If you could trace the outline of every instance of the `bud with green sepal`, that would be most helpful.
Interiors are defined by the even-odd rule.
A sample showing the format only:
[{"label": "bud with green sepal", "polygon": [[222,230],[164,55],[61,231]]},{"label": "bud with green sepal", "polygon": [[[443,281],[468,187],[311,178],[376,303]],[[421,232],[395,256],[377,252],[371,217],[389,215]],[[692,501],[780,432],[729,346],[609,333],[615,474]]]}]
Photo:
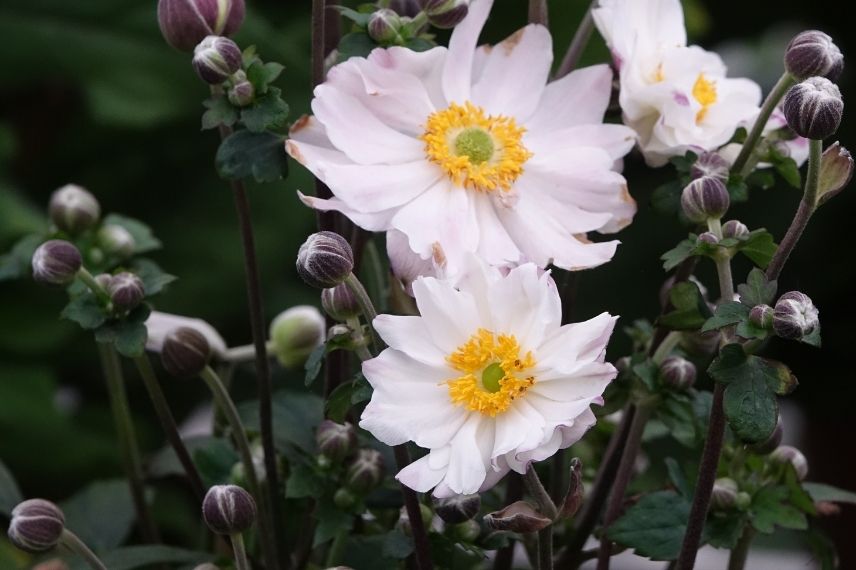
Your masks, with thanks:
[{"label": "bud with green sepal", "polygon": [[227,97],[230,103],[237,107],[249,107],[255,100],[255,88],[252,82],[249,81],[246,74],[243,70],[237,70],[232,77],[231,85],[228,90]]},{"label": "bud with green sepal", "polygon": [[787,46],[784,58],[785,69],[798,80],[802,80],[815,76],[821,76],[835,82],[841,74],[844,64],[843,54],[828,34],[817,30],[807,30],[796,35]]},{"label": "bud with green sepal", "polygon": [[68,184],[58,189],[52,194],[49,202],[48,211],[50,219],[57,228],[72,235],[78,234],[94,226],[99,220],[101,211],[99,203],[92,194],[80,186],[72,184]]},{"label": "bud with green sepal", "polygon": [[332,319],[342,322],[348,321],[362,314],[361,308],[355,296],[348,285],[343,283],[331,288],[323,289],[321,296],[321,303],[324,310]]},{"label": "bud with green sepal", "polygon": [[724,477],[717,479],[714,483],[711,499],[711,509],[723,511],[732,509],[736,507],[737,495],[739,491],[737,483],[731,478]]},{"label": "bud with green sepal", "polygon": [[213,35],[205,37],[195,48],[192,64],[198,76],[204,81],[212,85],[220,85],[239,70],[242,64],[242,53],[236,43],[228,38]]},{"label": "bud with green sepal", "polygon": [[831,136],[837,131],[842,118],[844,105],[839,88],[833,83],[824,77],[811,77],[790,88],[785,96],[783,106],[783,111],[789,127],[800,136],[813,140],[822,140]]},{"label": "bud with green sepal", "polygon": [[423,0],[423,8],[430,24],[437,28],[446,29],[454,28],[467,16],[469,8],[469,0]]},{"label": "bud with green sepal", "polygon": [[764,304],[754,306],[750,311],[749,316],[749,322],[755,327],[766,330],[772,330],[773,324],[774,309],[768,305]]},{"label": "bud with green sepal", "polygon": [[784,445],[776,448],[769,456],[770,460],[777,464],[784,465],[788,464],[792,465],[799,480],[804,480],[807,476],[809,467],[805,456],[796,448],[788,445]]},{"label": "bud with green sepal", "polygon": [[345,479],[347,487],[353,491],[361,494],[365,494],[372,490],[382,482],[385,471],[383,458],[379,451],[372,449],[365,448],[359,450],[357,454],[348,466]]},{"label": "bud with green sepal", "polygon": [[316,430],[316,442],[318,450],[322,455],[334,463],[338,463],[342,461],[356,448],[357,442],[356,432],[354,428],[350,423],[346,422],[342,424],[327,419],[321,422]]},{"label": "bud with green sepal", "polygon": [[290,368],[302,366],[313,351],[325,341],[325,320],[317,308],[305,305],[288,308],[273,320],[270,327],[270,348],[277,359],[284,367]]},{"label": "bud with green sepal", "polygon": [[722,224],[722,234],[724,239],[732,238],[737,239],[743,238],[748,236],[750,232],[747,226],[738,220],[730,220]]},{"label": "bud with green sepal", "polygon": [[398,14],[391,9],[383,8],[372,13],[368,20],[367,31],[370,37],[381,45],[393,45],[403,42],[401,35],[402,21]]},{"label": "bud with green sepal", "polygon": [[75,279],[82,266],[82,258],[79,250],[70,242],[63,240],[49,240],[38,247],[32,256],[32,266],[33,278],[38,282],[57,285],[67,285]]},{"label": "bud with green sepal", "polygon": [[97,234],[97,242],[101,249],[107,254],[122,259],[129,258],[135,251],[136,244],[132,234],[124,227],[117,224],[105,224],[99,230]]},{"label": "bud with green sepal", "polygon": [[115,308],[121,311],[129,311],[139,305],[145,299],[145,290],[143,282],[137,275],[129,272],[121,272],[112,276],[107,284],[106,289]]},{"label": "bud with green sepal", "polygon": [[816,201],[817,205],[822,205],[843,190],[851,180],[854,170],[854,161],[849,151],[841,146],[839,142],[835,142],[824,151],[821,157]]},{"label": "bud with green sepal", "polygon": [[235,33],[242,24],[245,13],[245,0],[159,0],[157,10],[159,27],[164,38],[170,46],[181,51],[190,52],[208,35],[223,36],[229,36]]}]

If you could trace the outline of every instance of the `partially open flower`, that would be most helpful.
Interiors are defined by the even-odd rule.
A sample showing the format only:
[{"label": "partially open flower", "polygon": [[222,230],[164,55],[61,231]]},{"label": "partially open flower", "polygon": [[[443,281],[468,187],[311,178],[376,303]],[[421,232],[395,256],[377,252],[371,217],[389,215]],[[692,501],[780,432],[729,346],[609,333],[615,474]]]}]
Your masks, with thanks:
[{"label": "partially open flower", "polygon": [[481,504],[481,500],[479,494],[473,494],[469,495],[456,495],[446,498],[439,499],[435,498],[433,502],[435,511],[444,522],[451,524],[456,524],[464,522],[473,518],[478,514]]},{"label": "partially open flower", "polygon": [[770,459],[776,463],[783,464],[790,463],[794,468],[799,480],[804,480],[807,476],[809,467],[806,458],[799,450],[792,446],[784,445],[777,448],[769,455]]},{"label": "partially open flower", "polygon": [[114,306],[119,309],[125,311],[130,310],[138,306],[145,299],[145,289],[142,280],[135,274],[128,272],[121,272],[111,277],[106,289]]},{"label": "partially open flower", "polygon": [[493,530],[514,532],[523,534],[536,532],[552,524],[552,521],[538,512],[532,505],[524,501],[518,501],[498,511],[485,515],[484,520],[485,524]]},{"label": "partially open flower", "polygon": [[51,221],[61,230],[73,234],[77,234],[94,226],[100,217],[100,205],[92,194],[80,186],[72,184],[68,184],[58,189],[51,195],[48,210]]},{"label": "partially open flower", "polygon": [[245,0],[158,0],[158,22],[163,36],[169,45],[181,51],[189,52],[208,35],[230,36],[237,31],[243,21],[245,13]]},{"label": "partially open flower", "polygon": [[842,118],[844,105],[839,87],[824,77],[810,77],[790,89],[785,96],[783,104],[783,110],[789,126],[799,135],[806,138],[816,140],[822,140],[833,135],[838,129]]},{"label": "partially open flower", "polygon": [[824,151],[821,158],[817,196],[818,204],[823,204],[846,187],[853,175],[854,169],[854,161],[849,151],[841,146],[839,142],[835,142]]},{"label": "partially open flower", "polygon": [[322,231],[310,235],[304,243],[299,248],[296,265],[298,273],[307,284],[320,289],[331,288],[343,282],[352,272],[354,265],[353,252],[347,240],[336,232]]},{"label": "partially open flower", "polygon": [[346,476],[346,483],[349,489],[359,493],[364,494],[370,491],[379,485],[383,479],[385,471],[383,458],[379,451],[373,449],[365,448],[359,450],[356,456],[348,466]]},{"label": "partially open flower", "polygon": [[819,313],[812,301],[807,295],[797,291],[791,291],[782,295],[776,303],[773,316],[773,328],[777,335],[786,339],[800,339],[814,332],[819,326]]},{"label": "partially open flower", "polygon": [[165,337],[161,351],[161,361],[168,373],[178,378],[186,379],[198,376],[207,365],[211,355],[211,348],[205,336],[193,328],[181,327],[172,331]]},{"label": "partially open flower", "polygon": [[230,535],[243,532],[249,529],[255,521],[256,515],[256,505],[252,496],[242,488],[234,485],[215,485],[208,490],[203,501],[202,510],[203,518],[207,526],[215,533],[225,535]]},{"label": "partially open flower", "polygon": [[8,535],[10,542],[22,550],[33,553],[43,552],[52,548],[58,543],[64,530],[65,521],[63,512],[54,503],[41,499],[30,499],[20,503],[11,511],[11,520],[8,531]]},{"label": "partially open flower", "polygon": [[841,74],[844,64],[844,57],[840,50],[831,37],[825,33],[817,30],[808,30],[797,34],[790,42],[786,50],[784,60],[786,70],[798,80],[803,80],[813,76],[820,76],[825,77],[832,81],[836,81]]},{"label": "partially open flower", "polygon": [[691,220],[697,222],[703,222],[709,219],[720,219],[730,207],[730,197],[723,181],[719,177],[705,176],[692,180],[683,190],[681,196],[681,204],[684,214]]},{"label": "partially open flower", "polygon": [[694,364],[688,360],[679,356],[672,356],[665,359],[660,366],[660,373],[663,383],[670,388],[680,391],[686,390],[693,386],[696,379],[696,368]]},{"label": "partially open flower", "polygon": [[129,257],[134,253],[135,247],[135,240],[129,231],[124,227],[117,224],[105,224],[98,231],[97,238],[99,246],[107,253],[123,259]]},{"label": "partially open flower", "polygon": [[353,450],[357,444],[357,439],[354,427],[348,422],[340,424],[326,418],[318,427],[316,431],[316,442],[319,452],[333,462],[339,462],[345,459]]},{"label": "partially open flower", "polygon": [[299,305],[288,309],[279,314],[272,322],[270,326],[270,336],[274,354],[282,366],[289,368],[303,365],[314,349],[324,342],[325,336],[325,321],[319,310],[313,306]]},{"label": "partially open flower", "polygon": [[74,280],[82,265],[82,258],[80,252],[72,243],[64,240],[49,240],[37,248],[32,257],[32,266],[33,276],[36,281],[49,284],[64,285]]},{"label": "partially open flower", "polygon": [[205,37],[195,48],[192,64],[198,76],[204,81],[213,85],[220,85],[240,69],[242,64],[242,54],[240,48],[229,38],[214,35]]}]

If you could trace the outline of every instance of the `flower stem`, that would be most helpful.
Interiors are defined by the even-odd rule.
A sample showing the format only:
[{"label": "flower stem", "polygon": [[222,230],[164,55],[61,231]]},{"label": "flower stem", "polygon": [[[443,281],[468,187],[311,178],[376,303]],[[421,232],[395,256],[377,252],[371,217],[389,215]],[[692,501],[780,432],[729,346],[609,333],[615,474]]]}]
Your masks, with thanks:
[{"label": "flower stem", "polygon": [[680,341],[682,334],[677,331],[670,331],[659,345],[654,351],[651,357],[652,361],[656,364],[661,364],[664,359],[667,358]]},{"label": "flower stem", "polygon": [[575,33],[563,58],[559,67],[553,78],[558,80],[574,70],[581,56],[591,37],[594,27],[594,22],[592,14],[592,9],[598,0],[593,0],[590,6],[587,10]]},{"label": "flower stem", "polygon": [[241,533],[233,533],[230,537],[233,548],[234,555],[236,566],[236,570],[252,570],[248,560],[244,543],[243,537]]},{"label": "flower stem", "polygon": [[102,367],[108,390],[123,467],[127,478],[139,525],[141,534],[146,542],[151,543],[160,542],[159,534],[146,501],[141,457],[132,420],[119,357],[111,344],[96,342]]},{"label": "flower stem", "polygon": [[63,529],[60,540],[63,545],[71,551],[83,558],[93,570],[108,570],[104,564],[84,542],[76,535],[68,529]]},{"label": "flower stem", "polygon": [[[506,478],[506,493],[504,499],[504,504],[509,505],[521,499],[523,492],[523,479],[518,473],[511,471]],[[498,550],[494,561],[493,570],[511,570],[512,566],[515,542],[510,540],[508,545],[503,547]]]},{"label": "flower stem", "polygon": [[375,308],[370,298],[363,285],[352,272],[345,280],[345,282],[355,297],[363,313],[368,324],[373,344],[376,349],[382,349],[383,347],[374,329],[373,323],[377,315]]},{"label": "flower stem", "polygon": [[[733,281],[730,262],[730,257],[727,255],[717,255],[715,261],[719,283],[720,298],[721,302],[731,302],[734,298],[734,294]],[[708,225],[709,231],[713,233],[719,239],[723,238],[721,223],[719,219],[708,219]]]},{"label": "flower stem", "polygon": [[326,567],[333,568],[337,566],[341,557],[348,538],[348,531],[340,531],[334,538],[328,552],[326,560]]},{"label": "flower stem", "polygon": [[553,525],[551,524],[537,532],[538,552],[538,570],[553,570]]},{"label": "flower stem", "polygon": [[133,359],[149,395],[156,413],[167,438],[184,469],[193,491],[201,504],[205,493],[205,489],[200,476],[179,434],[177,426],[167,401],[153,370],[148,356],[144,354]]},{"label": "flower stem", "polygon": [[608,528],[619,516],[623,506],[625,493],[633,474],[637,456],[641,446],[641,441],[645,426],[651,414],[652,410],[649,405],[637,404],[635,413],[631,422],[627,437],[610,495],[604,519],[604,535],[601,537],[597,570],[608,570],[612,553],[612,546],[605,533]]},{"label": "flower stem", "polygon": [[739,173],[743,178],[749,174],[746,168],[752,155],[763,133],[765,127],[773,111],[791,86],[795,84],[795,79],[789,72],[785,71],[766,98],[754,123],[744,142],[741,150],[731,169],[732,173]]},{"label": "flower stem", "polygon": [[728,564],[728,570],[743,570],[748,557],[748,553],[752,542],[755,536],[755,532],[751,525],[747,524],[741,537],[735,547],[731,552]]},{"label": "flower stem", "polygon": [[[411,527],[413,536],[418,570],[432,570],[433,566],[427,532],[422,517],[418,499],[416,492],[400,482],[406,510]],[[406,444],[393,446],[394,454],[398,470],[402,470],[410,464],[410,459]]]},{"label": "flower stem", "polygon": [[774,280],[778,278],[784,266],[799,240],[816,208],[817,196],[817,191],[819,180],[820,163],[822,154],[822,141],[809,140],[809,148],[808,169],[804,194],[796,213],[782,241],[776,251],[766,271],[767,280]]},{"label": "flower stem", "polygon": [[364,344],[365,340],[364,336],[362,333],[362,326],[358,317],[352,317],[347,319],[348,326],[354,331],[353,335],[355,344],[357,345],[355,351],[359,359],[363,362],[372,358],[372,356]]},{"label": "flower stem", "polygon": [[81,266],[77,272],[77,276],[96,296],[100,301],[106,304],[110,301],[110,296],[101,284],[99,284],[88,270]]},{"label": "flower stem", "polygon": [[[539,513],[553,521],[557,516],[557,509],[551,498],[541,482],[534,465],[530,463],[526,471],[524,478],[527,490],[536,502]],[[552,524],[551,524],[537,532],[538,550],[538,570],[553,570],[553,535]]]},{"label": "flower stem", "polygon": [[[230,348],[229,347],[223,357],[223,360],[229,363],[234,364],[255,360],[256,354],[255,344],[250,344]],[[266,343],[266,351],[269,357],[273,349],[273,344],[271,340]]]},{"label": "flower stem", "polygon": [[539,24],[544,26],[548,26],[548,9],[546,0],[529,0],[528,20],[530,24]]}]

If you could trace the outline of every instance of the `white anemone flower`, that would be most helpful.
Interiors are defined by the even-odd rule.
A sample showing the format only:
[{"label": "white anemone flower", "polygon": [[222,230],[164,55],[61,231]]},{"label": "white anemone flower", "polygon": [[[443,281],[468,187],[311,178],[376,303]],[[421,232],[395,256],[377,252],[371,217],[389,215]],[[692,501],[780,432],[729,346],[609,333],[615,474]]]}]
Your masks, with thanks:
[{"label": "white anemone flower", "polygon": [[505,273],[469,255],[457,285],[432,277],[419,277],[412,287],[421,316],[377,316],[373,325],[389,347],[377,357],[363,363],[363,373],[375,390],[359,424],[389,446],[412,441],[430,452],[398,473],[397,478],[415,491],[426,492],[433,488],[435,497],[474,493],[494,486],[510,469],[523,474],[530,462],[544,460],[579,440],[596,421],[590,405],[602,405],[602,393],[616,374],[615,368],[604,360],[604,352],[617,318],[605,313],[585,322],[561,326],[561,300],[551,275],[529,262]]},{"label": "white anemone flower", "polygon": [[543,267],[551,263],[566,269],[592,268],[612,259],[618,242],[591,243],[585,236],[591,231],[614,232],[628,224],[637,210],[617,169],[635,142],[635,132],[623,125],[602,123],[610,99],[612,72],[605,64],[581,69],[547,84],[553,57],[550,33],[541,25],[529,25],[494,47],[476,45],[494,0],[474,0],[464,21],[454,29],[449,45],[418,53],[402,47],[376,48],[367,58],[355,57],[331,69],[326,82],[315,89],[312,105],[314,116],[302,118],[292,128],[286,151],[325,183],[335,196],[328,200],[302,196],[305,203],[320,210],[339,210],[367,231],[398,231],[405,235],[410,249],[423,260],[433,260],[451,273],[458,271],[467,253],[475,253],[492,264],[501,265],[532,261]]},{"label": "white anemone flower", "polygon": [[689,150],[715,150],[729,141],[739,126],[754,119],[760,110],[761,90],[756,83],[745,78],[726,78],[726,67],[719,55],[696,46],[688,46],[680,0],[600,0],[599,7],[593,11],[595,23],[610,49],[619,72],[620,88],[619,100],[626,124],[639,134],[639,146],[650,166],[662,166],[671,157],[684,154]]}]

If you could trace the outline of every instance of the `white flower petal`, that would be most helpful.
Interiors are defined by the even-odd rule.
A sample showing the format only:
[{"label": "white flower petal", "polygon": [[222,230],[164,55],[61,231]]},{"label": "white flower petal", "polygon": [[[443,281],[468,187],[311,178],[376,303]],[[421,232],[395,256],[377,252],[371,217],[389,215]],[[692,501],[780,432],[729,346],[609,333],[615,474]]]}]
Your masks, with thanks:
[{"label": "white flower petal", "polygon": [[226,342],[215,328],[207,322],[201,319],[188,317],[157,311],[152,311],[145,323],[148,333],[146,341],[146,349],[153,352],[160,352],[167,334],[178,328],[188,327],[202,334],[208,342],[214,355],[223,356],[227,350]]},{"label": "white flower petal", "polygon": [[388,230],[391,226],[391,221],[398,210],[391,209],[380,212],[367,213],[359,212],[351,208],[344,202],[337,198],[323,199],[311,196],[298,192],[298,196],[303,203],[312,208],[322,211],[337,211],[343,213],[356,224],[369,231],[383,231]]},{"label": "white flower petal", "polygon": [[[538,348],[537,354],[539,370],[554,370],[571,373],[579,369],[579,361],[586,362],[601,361],[609,338],[618,319],[605,312],[587,321],[564,325],[549,339]],[[539,374],[539,378],[547,375]]]},{"label": "white flower petal", "polygon": [[478,414],[471,414],[467,420],[451,442],[451,453],[445,483],[454,491],[459,494],[471,494],[476,493],[484,482],[486,476],[494,441],[494,429],[492,423]]},{"label": "white flower petal", "polygon": [[442,76],[447,55],[447,49],[443,47],[437,47],[423,52],[419,52],[400,46],[395,46],[384,49],[374,49],[367,58],[369,62],[389,70],[414,76],[421,82],[432,104],[435,109],[444,108],[447,104],[442,85]]},{"label": "white flower petal", "polygon": [[431,340],[430,335],[421,316],[397,316],[382,314],[375,318],[373,325],[380,336],[390,347],[404,353],[411,358],[423,363],[440,367],[445,366],[446,354],[436,345]]},{"label": "white flower petal", "polygon": [[565,374],[557,371],[552,374],[549,373],[538,377],[536,384],[529,390],[557,401],[569,401],[581,399],[590,399],[595,398],[602,394],[610,382],[615,378],[617,371],[610,363],[590,362],[581,366],[571,374]]},{"label": "white flower petal", "polygon": [[413,283],[413,292],[424,323],[434,343],[450,355],[483,325],[476,303],[471,293],[457,290],[448,283],[429,277],[422,277]]},{"label": "white flower petal", "polygon": [[449,46],[442,77],[443,90],[447,101],[462,104],[470,99],[474,58],[478,38],[489,15],[494,0],[473,0],[470,5],[467,17],[455,27],[450,39]]},{"label": "white flower petal", "polygon": [[612,72],[607,64],[602,64],[578,69],[560,79],[547,84],[534,115],[525,121],[528,132],[533,134],[580,125],[601,124],[609,103],[612,86]]},{"label": "white flower petal", "polygon": [[559,329],[561,318],[561,300],[555,284],[549,274],[542,272],[533,264],[525,264],[511,270],[507,276],[490,289],[488,296],[489,305],[493,310],[493,322],[496,330],[515,335],[523,351],[529,351],[538,346],[545,336],[552,336]]},{"label": "white flower petal", "polygon": [[[446,474],[450,447],[446,447],[438,450],[433,450],[423,457],[413,462],[402,470],[396,475],[396,479],[408,487],[415,491],[424,493],[430,490],[438,484]],[[441,461],[437,461],[438,456],[445,458],[445,463]]]}]

